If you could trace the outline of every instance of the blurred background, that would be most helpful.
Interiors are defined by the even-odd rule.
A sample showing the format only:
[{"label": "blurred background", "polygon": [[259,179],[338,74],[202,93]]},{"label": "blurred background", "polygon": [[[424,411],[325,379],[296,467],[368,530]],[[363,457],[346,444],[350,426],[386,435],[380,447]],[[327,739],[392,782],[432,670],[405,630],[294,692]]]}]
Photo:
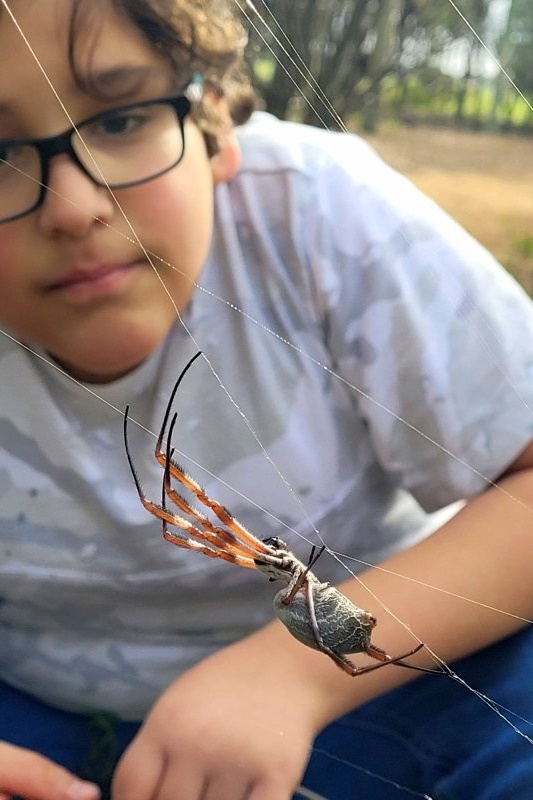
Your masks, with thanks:
[{"label": "blurred background", "polygon": [[255,83],[266,109],[279,116],[335,129],[347,129],[363,135],[388,162],[405,174],[478,238],[533,295],[533,0],[252,0],[241,0],[250,33],[249,61]]}]

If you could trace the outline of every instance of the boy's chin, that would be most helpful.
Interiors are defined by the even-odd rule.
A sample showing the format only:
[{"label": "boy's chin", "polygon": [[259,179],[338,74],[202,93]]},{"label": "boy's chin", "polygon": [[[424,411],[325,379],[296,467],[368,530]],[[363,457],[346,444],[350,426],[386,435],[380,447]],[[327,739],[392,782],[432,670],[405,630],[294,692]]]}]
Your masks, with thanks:
[{"label": "boy's chin", "polygon": [[55,362],[71,377],[83,383],[106,384],[117,380],[132,372],[144,362],[151,354],[153,350],[139,359],[139,354],[112,358],[108,353],[106,358],[85,358],[81,360],[71,360],[53,356]]},{"label": "boy's chin", "polygon": [[130,328],[130,335],[124,338],[115,331],[115,337],[98,336],[85,337],[78,347],[70,350],[62,348],[62,353],[50,353],[56,363],[73,378],[84,383],[105,384],[120,379],[133,371],[151,357],[162,344],[168,335],[171,325],[162,324],[149,330],[138,329],[135,333],[135,325]]}]

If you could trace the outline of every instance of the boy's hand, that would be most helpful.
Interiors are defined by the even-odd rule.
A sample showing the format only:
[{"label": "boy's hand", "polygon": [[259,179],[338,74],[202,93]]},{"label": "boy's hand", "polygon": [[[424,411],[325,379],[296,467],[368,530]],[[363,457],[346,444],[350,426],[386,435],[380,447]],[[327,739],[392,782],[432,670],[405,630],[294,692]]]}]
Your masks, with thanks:
[{"label": "boy's hand", "polygon": [[212,656],[177,679],[159,699],[138,735],[120,762],[114,781],[113,800],[289,800],[300,781],[310,754],[312,742],[322,723],[318,721],[319,693],[311,675],[300,674],[287,657],[281,663],[248,639]]},{"label": "boy's hand", "polygon": [[100,793],[97,787],[92,784],[81,781],[65,769],[37,753],[0,741],[0,800],[7,800],[14,795],[21,795],[30,800],[98,800]]}]

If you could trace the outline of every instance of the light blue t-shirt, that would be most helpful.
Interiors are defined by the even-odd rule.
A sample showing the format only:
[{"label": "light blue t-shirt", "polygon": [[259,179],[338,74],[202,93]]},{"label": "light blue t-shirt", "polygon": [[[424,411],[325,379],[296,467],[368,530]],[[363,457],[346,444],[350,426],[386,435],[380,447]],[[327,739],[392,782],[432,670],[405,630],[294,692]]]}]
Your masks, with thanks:
[{"label": "light blue t-shirt", "polygon": [[[53,704],[73,710],[105,709],[131,719],[141,717],[171,679],[206,655],[270,621],[275,588],[262,575],[171,546],[161,538],[161,525],[141,507],[125,458],[122,436],[122,410],[131,404],[130,443],[145,493],[159,503],[163,473],[154,456],[155,439],[172,384],[198,346],[210,361],[198,360],[180,387],[175,406],[179,414],[173,443],[183,466],[260,538],[278,534],[305,561],[310,541],[317,542],[315,527],[331,549],[372,564],[418,540],[428,528],[428,513],[481,491],[511,463],[533,436],[533,307],[528,298],[490,256],[357,137],[320,131],[258,114],[238,131],[243,153],[242,167],[233,181],[217,187],[213,243],[199,285],[182,317],[158,351],[136,371],[111,385],[82,387],[4,335],[0,339],[0,678]],[[326,554],[315,567],[320,578],[336,581],[349,576],[343,566]]]}]

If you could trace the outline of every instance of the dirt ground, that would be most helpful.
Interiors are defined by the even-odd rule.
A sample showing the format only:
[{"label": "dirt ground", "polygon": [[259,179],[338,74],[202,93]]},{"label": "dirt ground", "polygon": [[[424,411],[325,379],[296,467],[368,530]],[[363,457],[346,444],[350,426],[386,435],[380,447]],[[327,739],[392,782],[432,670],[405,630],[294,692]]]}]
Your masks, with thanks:
[{"label": "dirt ground", "polygon": [[533,139],[425,128],[385,128],[376,135],[366,137],[376,150],[393,166],[405,174],[455,218],[493,253],[523,284],[533,296]]}]

